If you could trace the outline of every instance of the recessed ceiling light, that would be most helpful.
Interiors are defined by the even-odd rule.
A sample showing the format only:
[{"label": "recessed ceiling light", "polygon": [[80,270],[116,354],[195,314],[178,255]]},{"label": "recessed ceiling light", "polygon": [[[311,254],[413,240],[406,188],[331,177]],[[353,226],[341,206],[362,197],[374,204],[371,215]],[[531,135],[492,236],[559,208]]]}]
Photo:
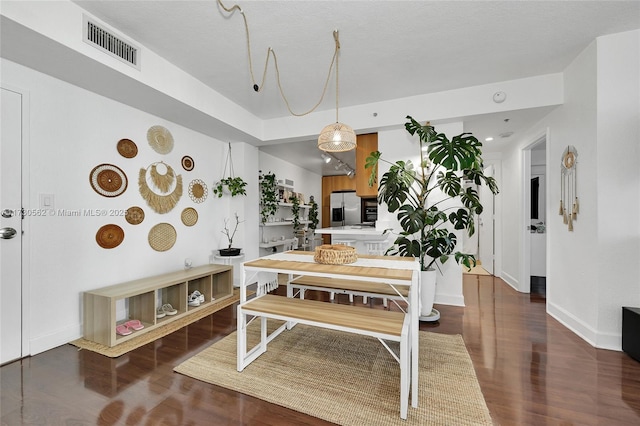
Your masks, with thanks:
[{"label": "recessed ceiling light", "polygon": [[486,140],[484,141],[487,141],[488,142],[493,140],[493,137],[488,137],[484,139]]}]

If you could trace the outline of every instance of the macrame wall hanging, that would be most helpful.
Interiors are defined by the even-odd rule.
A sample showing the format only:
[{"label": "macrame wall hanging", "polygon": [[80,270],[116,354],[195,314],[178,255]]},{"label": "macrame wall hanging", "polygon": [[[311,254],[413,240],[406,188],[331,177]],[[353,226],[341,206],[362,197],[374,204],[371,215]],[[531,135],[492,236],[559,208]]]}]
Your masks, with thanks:
[{"label": "macrame wall hanging", "polygon": [[562,154],[561,165],[561,196],[559,213],[563,218],[563,223],[568,226],[568,231],[573,231],[573,221],[577,219],[577,215],[579,212],[579,202],[577,194],[577,180],[576,176],[577,166],[577,152],[574,146],[568,146]]},{"label": "macrame wall hanging", "polygon": [[139,186],[140,194],[150,207],[159,214],[163,214],[172,210],[177,204],[183,194],[182,175],[176,175],[173,169],[167,164],[163,162],[155,162],[146,168],[141,168],[139,174]]}]

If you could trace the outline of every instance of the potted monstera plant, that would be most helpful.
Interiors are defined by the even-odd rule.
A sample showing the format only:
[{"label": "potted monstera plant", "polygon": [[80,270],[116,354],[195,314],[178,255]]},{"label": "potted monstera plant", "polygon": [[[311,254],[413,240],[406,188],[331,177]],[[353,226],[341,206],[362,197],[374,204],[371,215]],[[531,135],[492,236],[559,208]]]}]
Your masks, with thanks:
[{"label": "potted monstera plant", "polygon": [[445,134],[436,132],[435,128],[428,123],[423,126],[408,115],[405,130],[419,140],[416,148],[421,162],[415,165],[409,160],[392,163],[383,159],[380,151],[372,152],[366,160],[365,168],[372,168],[368,184],[373,185],[376,179],[378,163],[383,161],[391,165],[389,170],[380,177],[378,192],[378,204],[385,203],[389,212],[397,214],[401,230],[386,254],[419,258],[422,273],[421,282],[421,321],[436,321],[439,317],[439,312],[433,308],[437,261],[445,263],[452,255],[458,263],[468,268],[476,264],[475,255],[456,251],[457,237],[453,230],[464,230],[470,237],[475,231],[474,215],[482,213],[483,209],[478,193],[473,186],[464,186],[465,180],[477,185],[487,185],[493,194],[499,193],[495,178],[483,175],[482,143],[470,133],[463,133],[449,140]]}]

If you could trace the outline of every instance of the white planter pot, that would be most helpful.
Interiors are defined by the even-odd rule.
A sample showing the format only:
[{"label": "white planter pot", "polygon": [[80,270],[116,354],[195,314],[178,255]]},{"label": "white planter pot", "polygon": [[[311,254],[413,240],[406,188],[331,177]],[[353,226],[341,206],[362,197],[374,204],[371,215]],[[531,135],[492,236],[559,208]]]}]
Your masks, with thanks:
[{"label": "white planter pot", "polygon": [[424,321],[431,322],[439,320],[440,316],[440,312],[432,307],[435,299],[437,270],[430,270],[428,271],[421,271],[420,298],[420,321]]}]

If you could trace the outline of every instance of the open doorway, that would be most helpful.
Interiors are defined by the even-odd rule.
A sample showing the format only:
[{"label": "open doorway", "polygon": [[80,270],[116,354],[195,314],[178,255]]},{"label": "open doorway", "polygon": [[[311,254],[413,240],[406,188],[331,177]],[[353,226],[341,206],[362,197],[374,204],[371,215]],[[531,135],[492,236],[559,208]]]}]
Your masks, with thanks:
[{"label": "open doorway", "polygon": [[[496,272],[496,254],[497,250],[496,239],[496,197],[490,190],[487,185],[476,185],[470,182],[464,184],[471,187],[476,190],[481,203],[483,207],[483,213],[474,216],[476,227],[475,232],[471,237],[464,233],[463,238],[463,252],[475,255],[477,265],[468,271],[463,268],[463,273],[474,275],[490,275],[499,276]],[[485,176],[496,178],[496,169],[495,165],[491,164],[485,167],[483,171]]]},{"label": "open doorway", "polygon": [[546,261],[547,243],[548,195],[546,131],[534,139],[532,143],[523,149],[523,225],[523,237],[521,278],[519,286],[519,291],[531,293],[532,297],[542,301],[546,300]]}]

